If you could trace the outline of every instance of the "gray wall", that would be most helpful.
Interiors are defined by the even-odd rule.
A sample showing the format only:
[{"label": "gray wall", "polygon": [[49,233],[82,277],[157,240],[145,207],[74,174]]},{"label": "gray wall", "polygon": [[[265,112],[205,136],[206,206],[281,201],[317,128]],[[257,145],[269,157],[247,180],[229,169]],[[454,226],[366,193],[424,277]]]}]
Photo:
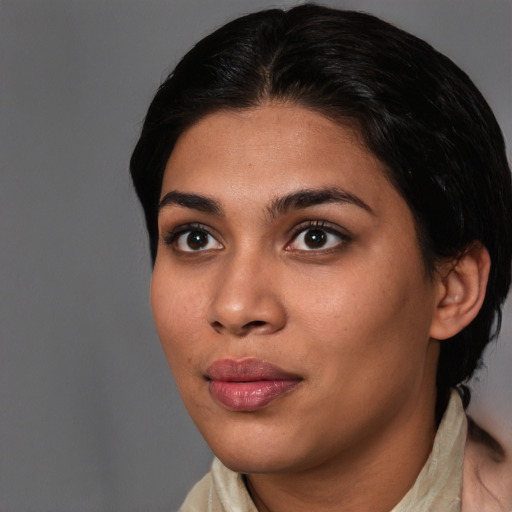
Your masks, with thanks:
[{"label": "gray wall", "polygon": [[[147,104],[165,74],[193,42],[234,15],[267,6],[297,4],[291,1],[195,0],[148,1],[140,0],[0,0],[0,275],[0,509],[4,512],[55,511],[176,511],[187,489],[207,469],[211,455],[181,406],[152,324],[148,298],[150,269],[142,217],[128,178],[127,165]],[[341,1],[329,3],[372,11],[429,40],[457,61],[476,81],[493,106],[510,143],[512,139],[511,70],[512,3],[508,0],[377,0]],[[512,312],[509,306],[500,347],[492,352],[489,372],[483,372],[474,411],[512,438],[511,379],[506,370],[512,364]]]}]

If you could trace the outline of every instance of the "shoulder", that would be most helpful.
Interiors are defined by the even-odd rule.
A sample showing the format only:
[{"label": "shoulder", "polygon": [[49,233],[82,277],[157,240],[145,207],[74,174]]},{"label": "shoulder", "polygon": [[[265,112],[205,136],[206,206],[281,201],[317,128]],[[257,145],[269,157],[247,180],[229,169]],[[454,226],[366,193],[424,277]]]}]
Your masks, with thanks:
[{"label": "shoulder", "polygon": [[468,436],[465,449],[462,498],[462,512],[512,512],[512,455],[504,450],[501,444],[488,432],[475,423],[472,419],[468,417]]}]

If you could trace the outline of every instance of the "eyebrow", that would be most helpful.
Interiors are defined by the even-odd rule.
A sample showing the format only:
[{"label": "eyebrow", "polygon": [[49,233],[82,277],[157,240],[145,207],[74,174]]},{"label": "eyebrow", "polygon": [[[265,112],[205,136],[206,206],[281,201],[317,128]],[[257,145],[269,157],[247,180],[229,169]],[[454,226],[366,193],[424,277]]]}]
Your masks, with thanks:
[{"label": "eyebrow", "polygon": [[209,197],[193,193],[185,193],[174,190],[167,193],[160,201],[158,205],[158,210],[159,212],[166,207],[172,205],[178,205],[187,208],[196,210],[207,213],[223,216],[224,213],[219,203],[213,199]]},{"label": "eyebrow", "polygon": [[[273,200],[267,209],[272,219],[295,210],[305,209],[314,206],[329,203],[333,203],[350,204],[358,207],[373,215],[374,213],[370,206],[357,196],[353,194],[336,187],[330,187],[318,189],[301,189]],[[167,193],[159,202],[158,207],[159,212],[168,206],[175,205],[219,216],[224,216],[224,211],[218,202],[212,198],[198,194],[192,193],[185,193],[174,190]]]},{"label": "eyebrow", "polygon": [[373,215],[374,213],[370,206],[357,196],[349,192],[343,190],[337,187],[328,187],[330,188],[312,189],[303,189],[275,199],[268,208],[269,213],[272,218],[285,214],[293,210],[304,209],[314,206],[329,203],[333,203],[350,204],[359,207]]}]

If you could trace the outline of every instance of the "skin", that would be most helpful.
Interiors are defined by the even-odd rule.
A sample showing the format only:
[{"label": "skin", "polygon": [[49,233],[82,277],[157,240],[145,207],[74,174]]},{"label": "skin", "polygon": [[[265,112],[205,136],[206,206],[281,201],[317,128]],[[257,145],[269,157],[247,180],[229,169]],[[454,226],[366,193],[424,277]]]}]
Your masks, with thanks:
[{"label": "skin", "polygon": [[480,433],[470,433],[468,437],[465,450],[462,501],[463,505],[462,512],[510,512],[512,508],[512,461],[507,446],[500,443],[486,431],[478,427]]},{"label": "skin", "polygon": [[[502,391],[512,389],[512,379],[510,369],[510,361],[512,357],[511,331],[504,325],[501,331],[500,339],[495,346],[489,347],[485,354],[485,365],[473,380],[473,394],[469,412],[478,425],[491,434],[501,447],[501,451],[483,442],[469,438],[466,450],[465,479],[464,496],[471,506],[465,507],[463,512],[508,512],[512,511],[512,404],[509,394]],[[512,318],[512,302],[509,301],[504,307],[503,318]]]},{"label": "skin", "polygon": [[[248,488],[259,511],[361,510],[390,511],[412,485],[430,452],[435,434],[434,406],[438,343],[431,335],[439,330],[437,310],[446,291],[440,276],[427,277],[421,256],[414,221],[407,204],[387,179],[384,166],[365,148],[357,131],[335,124],[318,113],[293,105],[270,104],[244,111],[221,111],[204,118],[181,135],[165,169],[161,198],[174,191],[204,196],[215,201],[219,211],[207,212],[169,200],[159,212],[160,241],[152,280],[151,299],[156,328],[186,407],[215,454],[230,468],[247,474]],[[301,379],[293,389],[253,412],[229,411],[212,398],[205,372],[217,360],[255,358],[274,364]],[[303,190],[335,189],[361,201],[332,201],[268,213],[276,199]],[[308,233],[307,221],[324,221],[326,245],[312,248],[305,243]],[[201,251],[187,243],[191,229],[207,240]]]},{"label": "skin", "polygon": [[510,512],[512,508],[512,489],[511,485],[512,463],[510,458],[498,458],[489,448],[475,442],[468,442],[465,452],[464,475],[464,480],[462,500],[463,505],[462,512]]}]

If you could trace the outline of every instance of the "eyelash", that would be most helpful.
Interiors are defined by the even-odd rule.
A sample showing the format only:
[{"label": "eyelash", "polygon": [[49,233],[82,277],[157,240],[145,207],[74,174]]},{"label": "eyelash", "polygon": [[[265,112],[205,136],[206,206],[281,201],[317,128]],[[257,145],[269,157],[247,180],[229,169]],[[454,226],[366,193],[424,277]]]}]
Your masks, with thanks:
[{"label": "eyelash", "polygon": [[[290,240],[285,246],[285,250],[289,252],[293,250],[303,253],[307,252],[318,253],[332,252],[346,245],[353,240],[350,236],[331,226],[326,221],[316,220],[304,222],[297,226],[292,232],[290,236]],[[199,253],[208,249],[186,250],[180,249],[177,245],[180,238],[184,235],[196,231],[202,233],[216,241],[221,247],[222,245],[212,233],[208,226],[198,223],[181,225],[167,233],[163,239],[164,243],[169,246],[173,246],[176,251],[182,253]],[[296,241],[302,233],[304,234],[311,230],[317,230],[339,238],[339,242],[336,243],[335,246],[326,248],[320,247],[316,249],[296,249],[290,248]]]},{"label": "eyelash", "polygon": [[192,253],[201,252],[205,250],[205,249],[192,250],[188,251],[180,249],[177,246],[180,237],[188,233],[197,232],[202,233],[212,238],[222,245],[217,239],[216,237],[211,234],[211,229],[204,225],[199,223],[193,223],[189,224],[181,225],[167,233],[163,239],[163,241],[166,245],[174,247],[177,252],[184,253],[188,252]]},{"label": "eyelash", "polygon": [[319,220],[315,220],[313,221],[307,221],[296,227],[292,233],[290,242],[286,244],[285,251],[289,247],[294,244],[301,234],[305,234],[309,231],[314,230],[322,231],[330,235],[338,237],[339,239],[335,246],[327,248],[309,249],[295,249],[299,252],[304,253],[304,252],[319,253],[331,252],[341,248],[351,242],[352,238],[347,234],[342,232],[325,221]]}]

